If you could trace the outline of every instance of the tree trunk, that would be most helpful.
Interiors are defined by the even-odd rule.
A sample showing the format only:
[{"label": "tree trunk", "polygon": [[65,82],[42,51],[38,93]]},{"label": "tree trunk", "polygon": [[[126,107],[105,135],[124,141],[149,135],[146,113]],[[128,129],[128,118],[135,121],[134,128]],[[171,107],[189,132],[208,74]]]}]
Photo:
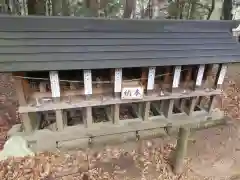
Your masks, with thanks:
[{"label": "tree trunk", "polygon": [[157,18],[159,17],[159,11],[160,13],[159,5],[159,1],[157,0],[153,0],[152,7],[153,8],[152,11],[153,11],[152,18],[156,19]]},{"label": "tree trunk", "polygon": [[67,0],[62,0],[62,15],[65,16],[69,16],[70,15],[69,8],[69,1]]},{"label": "tree trunk", "polygon": [[[207,19],[208,20],[209,20],[215,8],[215,0],[212,0],[211,8],[208,14]],[[231,12],[230,11],[230,13],[231,13]]]},{"label": "tree trunk", "polygon": [[36,14],[36,8],[35,10],[36,0],[28,0],[27,3],[28,9],[28,13],[29,15],[33,15]]},{"label": "tree trunk", "polygon": [[58,0],[52,0],[52,15],[55,16],[58,14],[58,9],[57,6],[58,8],[57,3],[60,1]]},{"label": "tree trunk", "polygon": [[125,4],[123,17],[126,18],[130,18],[136,5],[136,0],[125,0]]},{"label": "tree trunk", "polygon": [[145,18],[144,17],[145,10],[144,5],[144,0],[141,0],[140,3],[141,3],[140,6],[141,19]]},{"label": "tree trunk", "polygon": [[85,0],[85,4],[86,8],[88,8],[90,10],[91,16],[96,17],[98,17],[99,13],[98,12],[100,6],[98,2],[98,0]]},{"label": "tree trunk", "polygon": [[232,0],[224,0],[223,5],[223,15],[222,13],[223,20],[231,20],[232,18],[232,13],[231,15],[232,7]]},{"label": "tree trunk", "polygon": [[27,1],[28,9],[28,14],[33,15],[45,15],[46,11],[46,7],[45,2],[44,0],[29,0]]},{"label": "tree trunk", "polygon": [[179,8],[179,19],[183,19],[183,14],[184,6],[184,2],[182,1],[180,1],[178,6]]},{"label": "tree trunk", "polygon": [[196,10],[196,0],[191,0],[191,7],[190,12],[189,19],[194,19],[194,15]]},{"label": "tree trunk", "polygon": [[149,0],[147,7],[144,14],[144,17],[149,17],[147,18],[152,19],[153,15],[153,10],[152,12],[153,6],[153,0]]}]

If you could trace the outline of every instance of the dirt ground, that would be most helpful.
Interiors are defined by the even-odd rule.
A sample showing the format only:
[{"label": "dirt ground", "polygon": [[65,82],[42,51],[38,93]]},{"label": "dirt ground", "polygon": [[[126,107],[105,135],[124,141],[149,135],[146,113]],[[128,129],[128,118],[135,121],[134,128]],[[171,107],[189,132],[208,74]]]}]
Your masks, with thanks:
[{"label": "dirt ground", "polygon": [[[174,176],[170,171],[170,166],[166,165],[169,161],[169,157],[176,142],[175,138],[171,137],[168,137],[164,139],[156,139],[149,141],[137,142],[118,145],[111,147],[111,150],[103,149],[95,150],[92,156],[104,160],[103,154],[108,155],[109,151],[114,152],[120,156],[117,163],[119,168],[118,175],[119,179],[165,179],[197,179],[201,180],[205,179],[226,180],[240,180],[240,109],[240,94],[238,90],[240,87],[240,65],[236,64],[229,67],[227,76],[224,87],[225,96],[223,95],[220,105],[233,119],[225,126],[220,126],[199,131],[193,133],[189,141],[188,152],[186,160],[186,169],[185,173],[179,176]],[[13,123],[18,122],[18,119],[15,112],[17,104],[15,100],[15,94],[12,85],[12,78],[5,74],[1,74],[0,77],[0,133],[0,147],[2,146],[5,140],[4,136],[7,130]],[[61,174],[57,178],[57,174],[54,179],[74,179],[70,174],[79,173],[79,167],[76,168],[77,161],[73,164],[72,156],[76,156],[81,151],[71,151],[69,152],[60,152],[68,161],[63,158],[59,159],[59,155],[54,161],[61,161],[61,165],[62,169],[58,169],[60,166],[56,167]],[[97,170],[97,174],[103,174],[104,178],[103,179],[110,179],[104,169],[109,172],[113,163],[98,161],[94,160],[95,164],[97,164],[94,169]],[[138,159],[144,157],[148,157],[147,161],[151,164],[148,166],[143,165],[140,169],[135,167],[134,158],[128,158],[125,151]],[[144,144],[148,151],[136,154],[143,145]],[[159,161],[159,155],[162,162],[163,160],[164,167],[158,167],[157,158]],[[145,168],[148,174],[143,177],[144,172],[141,170]],[[149,152],[155,156],[150,158]],[[98,153],[102,154],[101,158]],[[120,167],[124,164],[124,168]],[[102,169],[98,170],[100,166]],[[9,180],[12,178],[6,178]]]}]

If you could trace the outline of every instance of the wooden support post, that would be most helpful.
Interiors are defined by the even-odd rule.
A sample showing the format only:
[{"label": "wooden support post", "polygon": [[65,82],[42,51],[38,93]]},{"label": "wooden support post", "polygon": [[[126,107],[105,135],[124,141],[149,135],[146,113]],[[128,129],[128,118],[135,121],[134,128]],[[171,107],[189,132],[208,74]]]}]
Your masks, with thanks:
[{"label": "wooden support post", "polygon": [[163,106],[163,111],[164,115],[166,118],[170,118],[173,112],[174,100],[172,99],[168,100],[164,100],[163,103],[164,103]]},{"label": "wooden support post", "polygon": [[[172,85],[172,92],[176,92],[179,86],[181,71],[181,66],[176,66],[174,69],[174,75]],[[169,99],[171,100],[165,100],[163,106],[162,104],[163,108],[163,112],[166,118],[168,118],[172,115],[173,111],[174,103],[174,99]]]},{"label": "wooden support post", "polygon": [[56,110],[56,121],[57,131],[61,131],[64,129],[63,118],[64,120],[63,110]]},{"label": "wooden support post", "polygon": [[92,111],[92,107],[86,107],[84,108],[85,110],[84,114],[83,112],[84,116],[84,119],[85,127],[89,127],[93,124]]},{"label": "wooden support post", "polygon": [[173,92],[178,92],[179,90],[178,91],[180,79],[181,73],[181,66],[175,66],[174,70],[174,74],[172,88],[172,92],[175,93]]},{"label": "wooden support post", "polygon": [[[154,88],[155,78],[156,67],[150,67],[148,71],[148,80],[147,77],[147,73],[146,69],[142,69],[141,83],[144,87],[145,90],[147,87],[147,94],[149,95]],[[150,102],[144,102],[141,104],[139,104],[139,111],[138,109],[139,114],[142,114],[143,118],[144,122],[145,121],[149,120]]]},{"label": "wooden support post", "polygon": [[160,102],[162,101],[158,102],[159,103],[151,103],[150,107],[152,107],[154,112],[160,115],[162,115],[161,106]]},{"label": "wooden support post", "polygon": [[[18,100],[20,106],[26,106],[27,104],[27,97],[26,93],[30,92],[29,91],[29,85],[27,80],[25,79],[18,78],[14,78],[14,82],[16,91],[16,93]],[[21,115],[20,113],[20,118],[23,125],[23,127],[24,131],[28,134],[32,132],[33,130],[32,121],[35,121],[35,119],[31,119],[31,116],[30,118],[29,113],[22,113]],[[24,73],[14,73],[13,76],[24,76]]]},{"label": "wooden support post", "polygon": [[144,106],[143,117],[144,122],[145,121],[149,120],[149,116],[150,106],[150,102],[144,102]]},{"label": "wooden support post", "polygon": [[[113,96],[115,96],[115,69],[111,69],[110,72],[110,76],[113,93]],[[110,105],[109,111],[108,112],[108,116],[110,122],[111,120],[113,124],[114,122],[114,105]]]},{"label": "wooden support post", "polygon": [[165,103],[164,104],[165,100],[161,100],[159,105],[160,111],[160,112],[164,113],[164,109]]},{"label": "wooden support post", "polygon": [[206,89],[210,89],[213,87],[210,87],[210,77],[212,76],[213,64],[207,64],[206,66],[205,64],[205,69],[203,77],[203,82],[205,90]]},{"label": "wooden support post", "polygon": [[209,104],[208,107],[207,112],[210,113],[213,111],[214,107],[214,102],[216,98],[216,95],[212,95],[214,96],[210,96]]},{"label": "wooden support post", "polygon": [[[115,97],[120,97],[122,89],[122,69],[120,68],[116,69],[115,68],[114,84],[114,93]],[[115,124],[119,124],[120,119],[119,121],[120,105],[118,104],[114,104],[113,107],[113,123]]]},{"label": "wooden support post", "polygon": [[63,115],[63,126],[66,127],[68,122],[66,121],[68,121],[67,116],[68,115],[66,110],[65,112],[64,110]]},{"label": "wooden support post", "polygon": [[113,118],[114,116],[113,120],[114,118],[114,124],[119,124],[120,118],[119,120],[120,106],[119,104],[115,104],[114,107],[114,113],[113,111],[114,115]]},{"label": "wooden support post", "polygon": [[[53,101],[56,102],[60,101],[60,86],[58,72],[56,71],[50,71],[49,73],[50,79],[51,89]],[[57,131],[61,131],[65,128],[64,127],[63,120],[64,122],[63,116],[64,118],[63,114],[63,110],[57,110],[55,111],[56,115],[56,119]]]},{"label": "wooden support post", "polygon": [[174,156],[173,165],[173,171],[175,174],[179,174],[183,172],[184,163],[184,159],[186,155],[187,151],[188,140],[190,132],[190,129],[185,127],[186,128],[182,127],[179,130],[178,139]]},{"label": "wooden support post", "polygon": [[[91,70],[85,70],[83,71],[84,75],[84,87],[86,99],[89,99],[91,97],[92,93],[92,75]],[[92,107],[85,107],[84,110],[86,112],[82,113],[84,114],[84,122],[86,127],[90,127],[91,126],[93,122],[92,113]]]},{"label": "wooden support post", "polygon": [[139,111],[137,112],[141,117],[143,115],[144,109],[144,103],[142,102],[141,101],[138,105],[137,109],[138,108],[137,110]]},{"label": "wooden support post", "polygon": [[215,86],[216,89],[222,89],[222,87],[224,80],[227,70],[227,65],[225,64],[220,64],[218,70],[216,77]]},{"label": "wooden support post", "polygon": [[179,107],[181,112],[185,112],[186,106],[186,100],[187,99],[183,98],[181,99],[180,100],[180,106]]},{"label": "wooden support post", "polygon": [[187,110],[187,114],[190,116],[192,116],[192,114],[194,111],[196,105],[197,99],[197,97],[191,97],[190,99],[190,103],[188,109]]}]

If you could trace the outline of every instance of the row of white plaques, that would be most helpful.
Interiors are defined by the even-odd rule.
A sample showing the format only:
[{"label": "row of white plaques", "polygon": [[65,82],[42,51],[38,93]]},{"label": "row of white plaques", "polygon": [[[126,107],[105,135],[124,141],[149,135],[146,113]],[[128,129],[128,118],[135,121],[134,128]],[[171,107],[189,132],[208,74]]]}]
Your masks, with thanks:
[{"label": "row of white plaques", "polygon": [[[122,100],[123,99],[142,99],[143,97],[144,91],[143,87],[139,86],[132,87],[123,87],[122,89],[122,70],[123,69],[119,68],[115,70],[114,92],[121,93]],[[52,97],[60,97],[60,90],[58,72],[56,71],[51,71],[50,73],[50,77],[52,93]],[[92,93],[92,77],[91,70],[85,70],[83,71],[84,75],[84,83],[85,95],[91,95]],[[147,90],[153,90],[154,88],[154,84],[156,69],[155,67],[149,67],[147,85]],[[176,89],[179,85],[180,78],[181,72],[182,71],[181,66],[176,66],[174,72],[173,83],[172,87]],[[227,68],[228,67],[224,64],[220,66],[220,72],[218,77],[217,84],[220,85],[223,83]],[[198,71],[196,82],[196,86],[201,86],[205,67],[205,65],[200,65]]]}]

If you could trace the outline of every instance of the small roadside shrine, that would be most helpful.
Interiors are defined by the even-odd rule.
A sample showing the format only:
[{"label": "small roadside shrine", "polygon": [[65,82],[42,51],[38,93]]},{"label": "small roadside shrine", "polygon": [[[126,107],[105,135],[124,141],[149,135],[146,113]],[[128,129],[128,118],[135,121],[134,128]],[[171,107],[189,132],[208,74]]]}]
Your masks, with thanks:
[{"label": "small roadside shrine", "polygon": [[95,19],[71,17],[22,17],[0,16],[0,72],[11,72],[14,77],[19,104],[19,111],[22,124],[10,130],[9,135],[21,135],[27,140],[31,148],[38,151],[70,147],[87,147],[94,144],[112,141],[124,141],[134,139],[139,139],[149,136],[157,136],[164,128],[173,127],[180,127],[177,156],[175,164],[175,173],[180,171],[183,157],[185,152],[190,127],[206,121],[217,121],[224,118],[224,113],[218,109],[214,108],[216,96],[222,93],[221,89],[227,69],[228,63],[240,62],[240,47],[236,39],[239,34],[237,29],[233,30],[238,24],[234,21],[194,21],[172,20],[123,20]]}]

